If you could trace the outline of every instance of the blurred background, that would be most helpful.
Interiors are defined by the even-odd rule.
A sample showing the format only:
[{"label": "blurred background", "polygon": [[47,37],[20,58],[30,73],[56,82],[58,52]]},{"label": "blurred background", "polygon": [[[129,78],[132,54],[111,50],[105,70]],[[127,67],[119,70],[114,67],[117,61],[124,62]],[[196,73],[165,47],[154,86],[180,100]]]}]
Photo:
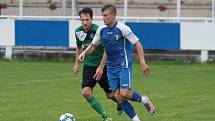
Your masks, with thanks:
[{"label": "blurred background", "polygon": [[0,57],[8,59],[40,60],[53,59],[59,60],[70,59],[74,59],[75,42],[74,35],[74,29],[80,25],[78,11],[85,7],[91,7],[94,12],[94,23],[103,24],[100,12],[101,8],[106,4],[112,4],[116,5],[118,12],[118,20],[128,25],[140,39],[146,51],[146,58],[149,60],[172,60],[195,61],[201,62],[214,61],[215,40],[214,7],[214,0],[105,0],[107,1],[101,0],[0,0]]},{"label": "blurred background", "polygon": [[[177,7],[178,3],[176,2],[180,2],[180,12],[181,10],[180,16],[183,17],[213,17],[212,12],[214,12],[210,9],[214,6],[212,4],[213,0],[110,0],[106,1],[102,0],[0,0],[1,6],[1,15],[19,15],[22,13],[21,15],[26,16],[68,16],[77,15],[77,12],[84,7],[89,7],[93,8],[94,12],[94,15],[99,16],[100,16],[100,10],[103,5],[108,4],[113,4],[117,6],[118,10],[118,15],[123,17],[124,13],[124,7],[128,6],[127,7],[127,16],[131,16],[158,17],[176,17],[177,15]],[[20,10],[20,7],[22,7],[22,10]],[[126,6],[124,5],[127,4]]]}]

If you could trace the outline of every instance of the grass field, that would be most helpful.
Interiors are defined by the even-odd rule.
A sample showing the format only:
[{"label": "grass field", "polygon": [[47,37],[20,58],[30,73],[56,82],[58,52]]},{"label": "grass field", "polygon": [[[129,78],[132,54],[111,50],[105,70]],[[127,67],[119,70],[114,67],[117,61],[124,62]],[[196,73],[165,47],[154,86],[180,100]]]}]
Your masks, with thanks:
[{"label": "grass field", "polygon": [[[72,63],[66,62],[35,62],[3,61],[0,61],[0,121],[57,121],[62,113],[69,112],[75,115],[76,121],[101,121],[101,117],[93,110],[90,107],[81,95],[80,91],[81,91],[80,87],[81,73],[76,77],[72,72]],[[149,95],[156,105],[157,111],[156,115],[152,117],[146,111],[143,105],[139,103],[131,103],[134,105],[135,109],[142,121],[215,121],[215,64],[189,64],[170,62],[150,62],[151,70],[151,74],[149,78],[145,79],[140,71],[139,64],[134,64],[133,69],[133,89],[143,94]],[[94,92],[96,96],[102,103],[104,107],[111,115],[114,121],[130,121],[125,114],[121,116],[117,115],[115,110],[116,104],[111,101],[106,99],[101,89],[97,85]]]}]

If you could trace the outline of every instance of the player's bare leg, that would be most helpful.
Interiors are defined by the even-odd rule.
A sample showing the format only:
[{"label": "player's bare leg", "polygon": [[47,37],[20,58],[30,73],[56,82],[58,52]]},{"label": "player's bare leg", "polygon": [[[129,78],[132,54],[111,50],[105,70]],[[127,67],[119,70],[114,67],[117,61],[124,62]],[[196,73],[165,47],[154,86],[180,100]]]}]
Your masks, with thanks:
[{"label": "player's bare leg", "polygon": [[137,102],[142,102],[149,113],[150,115],[154,115],[155,113],[155,109],[153,104],[147,96],[142,96],[135,91],[130,89],[125,89],[121,88],[120,90],[120,94],[125,98],[132,101]]},{"label": "player's bare leg", "polygon": [[131,120],[132,118],[132,121],[140,121],[137,115],[134,110],[133,106],[129,103],[127,99],[126,99],[122,96],[121,96],[119,87],[114,93],[114,95],[118,103],[118,104],[128,116]]},{"label": "player's bare leg", "polygon": [[[115,98],[113,93],[112,92],[110,93],[105,93],[107,98],[112,100],[117,103],[117,100]],[[120,115],[124,114],[123,113],[123,111],[121,107],[117,104],[116,111],[117,109],[117,114]]]}]

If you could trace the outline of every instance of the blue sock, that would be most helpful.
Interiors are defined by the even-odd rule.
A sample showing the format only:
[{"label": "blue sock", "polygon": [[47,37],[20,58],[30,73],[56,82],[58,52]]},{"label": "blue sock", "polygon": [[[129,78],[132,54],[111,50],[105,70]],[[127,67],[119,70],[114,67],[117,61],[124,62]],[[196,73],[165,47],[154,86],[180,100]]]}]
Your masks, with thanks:
[{"label": "blue sock", "polygon": [[142,96],[138,93],[136,91],[132,90],[132,98],[129,100],[136,102],[141,102],[142,98]]},{"label": "blue sock", "polygon": [[119,105],[130,118],[130,119],[134,119],[133,118],[136,114],[134,111],[134,109],[132,105],[126,100],[120,103],[119,104]]}]

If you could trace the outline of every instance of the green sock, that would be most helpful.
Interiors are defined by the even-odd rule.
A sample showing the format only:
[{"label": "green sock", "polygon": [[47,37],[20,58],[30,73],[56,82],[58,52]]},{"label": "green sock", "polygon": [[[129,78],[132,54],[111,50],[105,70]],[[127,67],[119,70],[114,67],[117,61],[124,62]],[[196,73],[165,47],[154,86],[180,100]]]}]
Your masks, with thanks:
[{"label": "green sock", "polygon": [[88,99],[87,100],[89,103],[96,111],[97,112],[102,115],[106,117],[109,116],[105,111],[101,105],[98,101],[93,95],[92,97],[91,97]]}]

